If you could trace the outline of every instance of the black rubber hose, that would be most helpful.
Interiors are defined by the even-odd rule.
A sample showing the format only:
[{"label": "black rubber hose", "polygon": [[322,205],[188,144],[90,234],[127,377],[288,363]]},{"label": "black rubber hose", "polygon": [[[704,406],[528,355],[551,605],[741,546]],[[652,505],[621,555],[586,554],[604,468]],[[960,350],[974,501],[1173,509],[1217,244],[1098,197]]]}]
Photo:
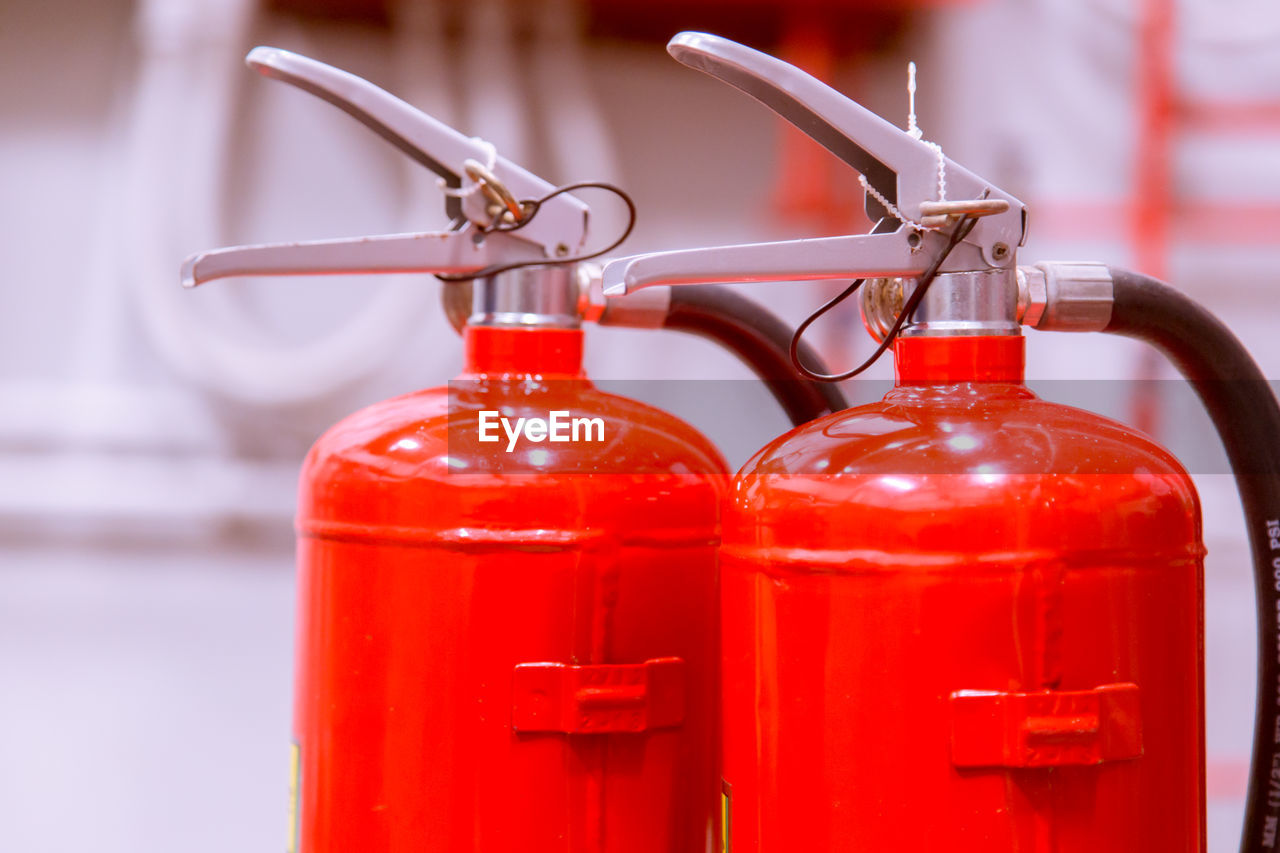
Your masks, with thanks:
[{"label": "black rubber hose", "polygon": [[1258,626],[1258,687],[1253,752],[1241,845],[1241,851],[1274,851],[1280,822],[1280,785],[1272,781],[1273,768],[1280,769],[1280,632],[1280,536],[1274,530],[1280,520],[1280,408],[1268,381],[1239,340],[1210,312],[1166,283],[1113,267],[1114,299],[1112,318],[1105,331],[1147,341],[1166,355],[1195,388],[1225,447],[1242,501],[1255,568]]},{"label": "black rubber hose", "polygon": [[[788,351],[794,332],[783,321],[755,302],[733,291],[714,285],[672,287],[670,304],[663,328],[691,333],[710,339],[733,352],[765,383],[794,425],[799,426],[825,414],[847,408],[847,401],[837,385],[803,379],[794,371]],[[813,348],[803,344],[800,353],[805,363],[823,372],[826,368]]]}]

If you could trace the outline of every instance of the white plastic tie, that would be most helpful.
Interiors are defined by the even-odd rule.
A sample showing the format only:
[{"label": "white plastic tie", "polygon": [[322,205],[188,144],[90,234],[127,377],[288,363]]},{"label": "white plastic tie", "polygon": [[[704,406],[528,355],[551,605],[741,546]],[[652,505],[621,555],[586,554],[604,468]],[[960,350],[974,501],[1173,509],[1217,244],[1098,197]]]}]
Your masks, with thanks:
[{"label": "white plastic tie", "polygon": [[923,140],[920,140],[935,152],[937,163],[938,195],[937,201],[946,201],[946,175],[945,166],[946,160],[940,144]]},{"label": "white plastic tie", "polygon": [[[883,194],[870,184],[865,175],[859,174],[859,182],[864,191],[878,202],[893,216],[900,221],[920,231],[926,230],[933,231],[939,230],[942,226],[938,225],[926,225],[921,221],[912,219],[906,216]],[[938,180],[937,201],[946,201],[946,178],[945,169],[946,159],[940,144],[920,140],[935,152],[937,159],[937,176]]]},{"label": "white plastic tie", "polygon": [[[923,140],[923,134],[918,125],[915,108],[916,82],[916,65],[913,61],[908,63],[908,126],[906,132],[909,136],[927,146],[935,153],[937,165],[937,202],[946,201],[946,159],[941,146],[936,143]],[[864,191],[876,200],[893,216],[900,221],[918,230],[938,230],[941,226],[931,226],[907,217],[881,193],[872,186],[864,175],[859,175],[859,181]]]},{"label": "white plastic tie", "polygon": [[908,122],[907,133],[913,138],[918,140],[922,139],[922,133],[917,124],[917,118],[915,109],[916,81],[916,64],[911,60],[908,64],[908,81],[907,85],[908,97]]},{"label": "white plastic tie", "polygon": [[915,227],[922,230],[924,226],[904,216],[895,205],[888,200],[887,197],[873,187],[864,175],[859,174],[859,183],[866,193],[871,196],[877,201],[893,216],[904,223]]},{"label": "white plastic tie", "polygon": [[[445,196],[456,198],[467,198],[480,190],[482,185],[477,181],[473,181],[459,188],[453,188],[448,186],[445,178],[437,178],[437,184]],[[471,137],[472,141],[483,148],[486,153],[485,170],[491,173],[496,165],[497,156],[496,147],[491,143],[479,137]]]}]

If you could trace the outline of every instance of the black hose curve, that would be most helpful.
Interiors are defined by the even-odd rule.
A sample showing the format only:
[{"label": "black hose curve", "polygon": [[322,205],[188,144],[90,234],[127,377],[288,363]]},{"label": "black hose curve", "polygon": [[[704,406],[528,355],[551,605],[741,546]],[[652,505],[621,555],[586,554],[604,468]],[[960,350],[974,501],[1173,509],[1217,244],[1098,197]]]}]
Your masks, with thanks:
[{"label": "black hose curve", "polygon": [[[755,302],[735,292],[713,285],[672,287],[670,304],[663,328],[695,334],[709,339],[732,351],[763,381],[796,427],[825,414],[848,408],[847,401],[838,387],[829,383],[815,382],[800,378],[793,368],[788,354],[793,332],[782,320]],[[811,347],[803,344],[801,354],[805,363],[825,370],[821,359]]]},{"label": "black hose curve", "polygon": [[1253,752],[1241,845],[1241,851],[1275,850],[1280,823],[1280,789],[1272,786],[1273,767],[1280,768],[1280,660],[1276,660],[1280,637],[1280,540],[1267,528],[1280,522],[1280,408],[1268,381],[1239,340],[1213,314],[1171,286],[1143,275],[1112,267],[1114,302],[1112,317],[1105,331],[1146,341],[1166,355],[1194,387],[1224,445],[1242,501],[1254,561],[1258,624],[1258,687]]}]

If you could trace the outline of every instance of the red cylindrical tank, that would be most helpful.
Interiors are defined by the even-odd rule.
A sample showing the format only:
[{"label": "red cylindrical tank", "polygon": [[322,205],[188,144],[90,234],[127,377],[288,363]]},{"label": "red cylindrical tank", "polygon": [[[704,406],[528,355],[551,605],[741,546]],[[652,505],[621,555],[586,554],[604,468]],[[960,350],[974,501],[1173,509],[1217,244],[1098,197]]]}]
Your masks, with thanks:
[{"label": "red cylindrical tank", "polygon": [[[466,372],[459,382],[380,403],[344,419],[315,444],[302,472],[298,526],[299,608],[297,651],[294,849],[314,853],[361,851],[581,851],[702,853],[711,841],[719,799],[717,764],[717,559],[719,512],[729,480],[724,461],[708,440],[670,414],[595,389],[582,373],[579,330],[468,327]],[[575,418],[602,418],[602,441],[522,440],[509,454],[507,435],[495,443],[476,440],[481,411],[495,411],[511,420],[567,411]]]},{"label": "red cylindrical tank", "polygon": [[732,853],[797,851],[1181,851],[1204,850],[1202,556],[1198,498],[1186,473],[1170,454],[1133,429],[1089,413],[1040,400],[1022,384],[1023,338],[1005,337],[904,337],[896,341],[897,385],[882,401],[828,416],[783,435],[756,455],[737,476],[726,516],[722,565],[724,801]]}]

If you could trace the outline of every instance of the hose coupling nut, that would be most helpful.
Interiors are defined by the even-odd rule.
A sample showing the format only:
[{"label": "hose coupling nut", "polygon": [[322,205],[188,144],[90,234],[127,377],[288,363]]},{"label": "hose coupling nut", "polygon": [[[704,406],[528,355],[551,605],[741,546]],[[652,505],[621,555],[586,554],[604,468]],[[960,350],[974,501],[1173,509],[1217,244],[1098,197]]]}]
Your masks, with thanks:
[{"label": "hose coupling nut", "polygon": [[1018,321],[1024,325],[1043,330],[1068,331],[1102,331],[1110,323],[1113,300],[1113,285],[1110,270],[1105,264],[1093,262],[1051,262],[1019,267],[1017,271],[1018,297]]}]

